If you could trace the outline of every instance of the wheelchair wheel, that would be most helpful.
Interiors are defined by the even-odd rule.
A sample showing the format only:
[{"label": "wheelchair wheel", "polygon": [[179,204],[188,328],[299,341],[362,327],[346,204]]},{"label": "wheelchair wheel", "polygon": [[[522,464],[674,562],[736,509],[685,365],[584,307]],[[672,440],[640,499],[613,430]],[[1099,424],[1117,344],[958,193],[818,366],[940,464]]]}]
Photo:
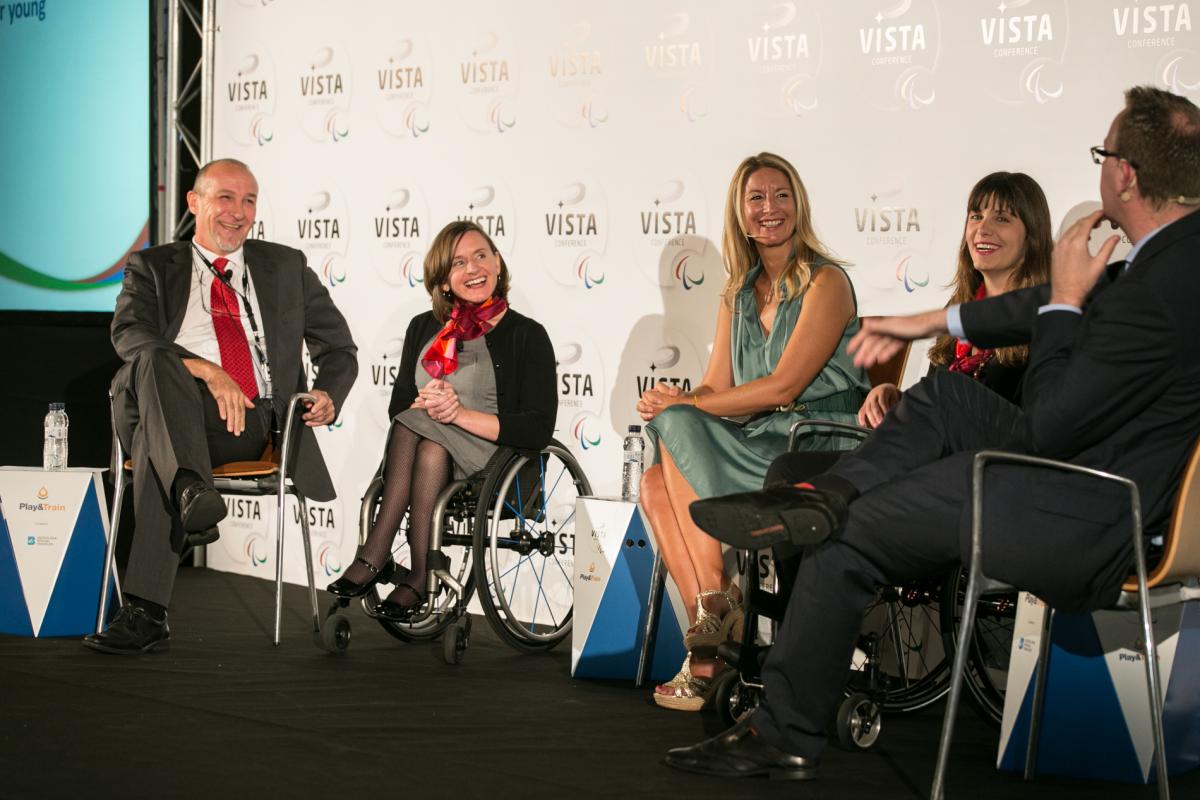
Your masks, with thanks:
[{"label": "wheelchair wheel", "polygon": [[573,605],[573,569],[576,498],[592,493],[590,485],[574,456],[560,443],[553,441],[535,457],[516,454],[486,477],[480,496],[480,506],[475,516],[473,562],[480,603],[488,620],[499,636],[513,647],[523,651],[549,650],[570,635]]},{"label": "wheelchair wheel", "polygon": [[[464,608],[472,593],[474,582],[471,566],[471,516],[462,513],[460,506],[452,501],[447,513],[443,537],[443,549],[450,558],[452,572],[463,585],[465,596],[461,601]],[[456,620],[456,600],[450,593],[444,593],[434,599],[435,606],[432,614],[424,620],[413,623],[376,618],[385,631],[401,641],[428,641],[436,638]],[[364,543],[377,513],[382,495],[383,479],[378,475],[371,483],[364,494],[360,511],[359,542]],[[408,566],[411,562],[407,540],[408,518],[407,513],[393,544],[392,557],[399,566]],[[391,592],[393,584],[377,584],[360,599],[364,610],[370,616],[374,607]]]},{"label": "wheelchair wheel", "polygon": [[[1017,593],[982,596],[976,609],[976,619],[966,663],[966,687],[976,706],[986,719],[997,725],[1002,721],[1008,671],[1017,606]],[[959,566],[946,582],[941,605],[942,613],[942,630],[947,642],[947,650],[952,654],[959,645],[958,634],[966,592],[967,570]]]},{"label": "wheelchair wheel", "polygon": [[462,662],[469,644],[471,625],[471,615],[463,615],[454,625],[448,628],[442,638],[442,660],[448,664],[458,664]]},{"label": "wheelchair wheel", "polygon": [[946,657],[941,633],[942,623],[939,607],[941,588],[937,582],[921,582],[905,586],[886,586],[879,589],[875,602],[864,612],[862,632],[852,674],[846,693],[847,697],[863,692],[875,698],[883,712],[908,712],[920,709],[938,700],[948,692],[951,660]]},{"label": "wheelchair wheel", "polygon": [[837,735],[840,744],[847,749],[869,749],[876,743],[881,731],[881,708],[866,693],[854,693],[844,700],[837,713],[836,720]]},{"label": "wheelchair wheel", "polygon": [[717,676],[712,699],[713,706],[725,726],[732,726],[754,711],[763,700],[761,687],[744,683],[737,669],[729,669]]},{"label": "wheelchair wheel", "polygon": [[314,634],[314,643],[322,649],[334,654],[344,653],[349,647],[351,639],[351,623],[343,614],[335,613],[328,616],[324,621],[319,631]]}]

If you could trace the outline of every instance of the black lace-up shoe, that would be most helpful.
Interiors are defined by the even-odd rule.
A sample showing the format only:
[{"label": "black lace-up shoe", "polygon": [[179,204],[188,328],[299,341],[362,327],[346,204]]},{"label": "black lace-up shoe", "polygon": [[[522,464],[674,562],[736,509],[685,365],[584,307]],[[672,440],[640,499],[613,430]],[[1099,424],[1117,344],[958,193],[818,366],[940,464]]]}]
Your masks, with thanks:
[{"label": "black lace-up shoe", "polygon": [[191,534],[204,532],[216,526],[228,513],[224,500],[218,492],[200,481],[187,486],[179,495],[179,511],[184,530]]},{"label": "black lace-up shoe", "polygon": [[83,640],[84,646],[100,652],[121,655],[131,655],[168,649],[170,638],[170,633],[165,614],[161,621],[153,620],[144,609],[131,605],[124,605],[107,629],[101,633],[87,635]]},{"label": "black lace-up shoe", "polygon": [[819,759],[789,754],[762,740],[748,720],[744,719],[723,733],[693,746],[671,749],[664,758],[666,765],[685,771],[724,777],[746,777],[765,776],[779,780],[811,780],[816,778]]}]

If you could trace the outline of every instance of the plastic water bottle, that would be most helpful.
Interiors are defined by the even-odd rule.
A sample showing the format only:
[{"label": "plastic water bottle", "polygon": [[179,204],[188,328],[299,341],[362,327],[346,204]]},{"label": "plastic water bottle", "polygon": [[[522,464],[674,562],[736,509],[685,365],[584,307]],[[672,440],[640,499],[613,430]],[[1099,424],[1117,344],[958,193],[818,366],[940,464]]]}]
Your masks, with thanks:
[{"label": "plastic water bottle", "polygon": [[644,442],[641,433],[641,427],[637,425],[629,425],[627,435],[623,441],[623,457],[621,495],[623,500],[634,502],[638,501],[640,492],[640,483],[643,471]]},{"label": "plastic water bottle", "polygon": [[49,410],[45,418],[44,431],[43,469],[49,471],[61,471],[67,469],[68,457],[68,419],[63,402],[49,403]]}]

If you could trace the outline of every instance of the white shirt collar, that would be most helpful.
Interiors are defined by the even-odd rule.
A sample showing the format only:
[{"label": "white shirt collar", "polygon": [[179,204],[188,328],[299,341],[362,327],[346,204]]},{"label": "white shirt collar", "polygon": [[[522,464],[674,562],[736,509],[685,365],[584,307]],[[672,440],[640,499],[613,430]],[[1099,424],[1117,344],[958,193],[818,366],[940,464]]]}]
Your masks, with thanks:
[{"label": "white shirt collar", "polygon": [[240,247],[232,253],[227,254],[217,253],[206,248],[193,240],[192,244],[210,263],[214,262],[218,258],[224,258],[229,262],[227,266],[233,269],[235,275],[239,274],[241,269],[244,264],[244,247]]},{"label": "white shirt collar", "polygon": [[1156,228],[1145,235],[1131,247],[1126,256],[1126,264],[1125,269],[1128,269],[1133,263],[1137,255],[1144,246],[1157,234],[1167,226],[1163,225]]}]

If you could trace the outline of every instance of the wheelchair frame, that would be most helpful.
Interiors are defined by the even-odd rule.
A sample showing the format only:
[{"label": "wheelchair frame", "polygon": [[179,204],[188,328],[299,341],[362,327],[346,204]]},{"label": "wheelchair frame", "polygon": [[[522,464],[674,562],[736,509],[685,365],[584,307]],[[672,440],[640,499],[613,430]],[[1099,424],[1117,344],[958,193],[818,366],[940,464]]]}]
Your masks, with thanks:
[{"label": "wheelchair frame", "polygon": [[[500,638],[519,651],[534,652],[551,649],[570,634],[572,617],[571,573],[557,556],[567,554],[565,537],[573,536],[574,498],[591,493],[591,485],[575,457],[562,443],[553,440],[537,454],[501,446],[482,470],[466,478],[451,481],[439,494],[434,508],[427,568],[426,600],[404,621],[381,618],[373,611],[380,595],[376,589],[361,598],[362,608],[396,638],[406,641],[428,641],[444,634],[442,655],[449,664],[461,661],[470,640],[470,618],[466,607],[477,588],[483,613]],[[360,542],[365,541],[376,512],[383,481],[383,463],[363,496],[360,512]],[[551,607],[555,601],[544,587],[551,564],[550,579],[558,573],[567,591],[566,609],[556,614]],[[530,583],[518,585],[524,571],[533,580],[534,609],[528,621],[516,601]],[[331,619],[349,604],[349,598],[338,598],[329,609]],[[407,547],[406,536],[397,535],[394,553]],[[549,622],[538,622],[538,613],[549,614]],[[407,529],[406,514],[400,534]]]},{"label": "wheelchair frame", "polygon": [[[864,612],[864,624],[875,609],[883,608],[883,628],[860,633],[859,650],[863,655],[861,671],[853,671],[835,720],[839,740],[847,748],[869,749],[880,735],[882,711],[905,713],[922,709],[949,694],[952,665],[957,639],[955,635],[965,589],[965,572],[960,568],[941,581],[919,581],[904,586],[879,586],[878,601]],[[761,667],[770,646],[756,644],[759,614],[781,621],[787,604],[787,596],[765,590],[753,579],[745,591],[747,614],[741,642],[722,644],[717,653],[734,668],[719,676],[713,703],[729,725],[756,707],[762,694]],[[983,715],[998,726],[1003,710],[1003,690],[992,680],[988,659],[1000,653],[1009,655],[1004,643],[986,644],[981,638],[995,633],[975,631],[968,654],[968,690]],[[908,610],[927,608],[935,602],[939,608],[927,614],[929,622],[938,622],[943,657],[935,663],[919,663],[924,674],[909,676],[909,664],[913,652],[920,652],[927,644],[917,641],[919,633]],[[864,440],[870,431],[853,424],[821,420],[798,420],[789,431],[789,452],[794,451],[796,439],[806,427]],[[1009,620],[1009,632],[1015,615],[1015,598],[989,597],[979,602],[985,617]],[[776,582],[780,582],[780,562],[776,561]],[[883,666],[892,667],[897,674],[889,674]]]}]

